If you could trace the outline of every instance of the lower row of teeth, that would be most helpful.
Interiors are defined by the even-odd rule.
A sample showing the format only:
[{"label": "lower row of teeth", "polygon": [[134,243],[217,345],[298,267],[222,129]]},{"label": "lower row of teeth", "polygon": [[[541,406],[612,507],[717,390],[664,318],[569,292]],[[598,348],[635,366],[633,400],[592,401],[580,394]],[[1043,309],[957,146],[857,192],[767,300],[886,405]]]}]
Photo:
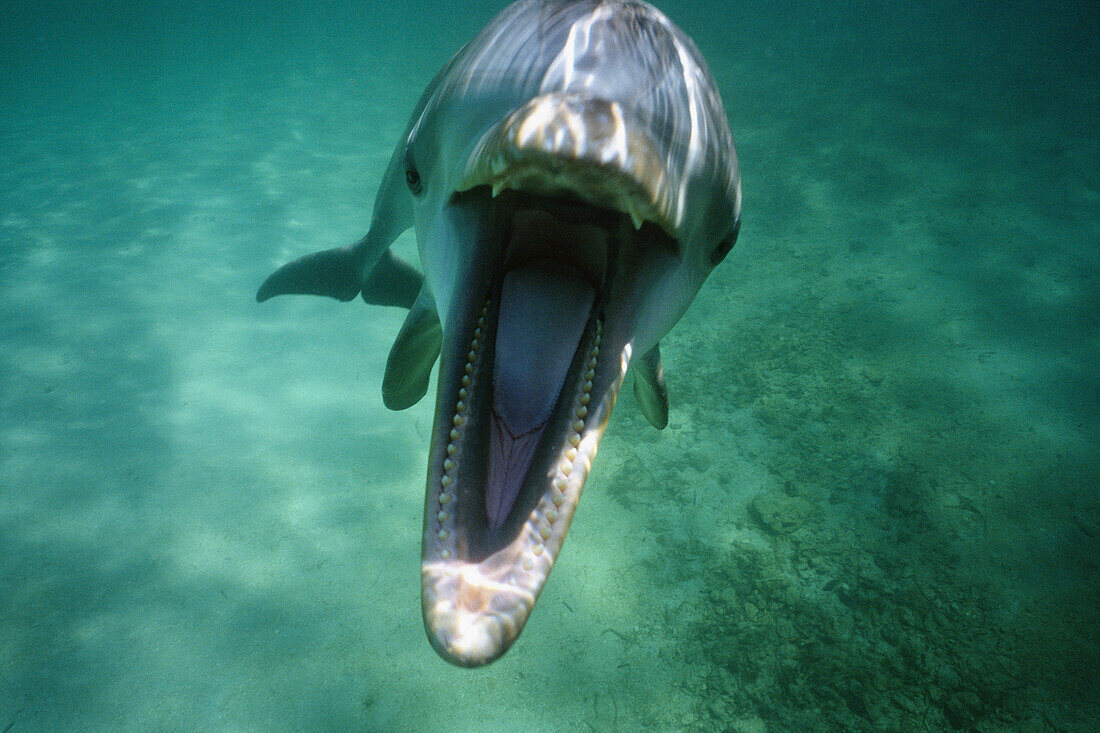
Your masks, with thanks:
[{"label": "lower row of teeth", "polygon": [[[458,466],[461,441],[468,418],[467,414],[470,397],[478,370],[488,305],[487,301],[480,313],[467,356],[458,394],[443,466],[444,470],[440,482],[441,490],[438,496],[438,511],[436,517],[442,527],[436,532],[440,542],[446,542],[450,537],[450,532],[443,526],[450,518],[448,507],[456,497],[448,491],[454,484]],[[440,557],[445,560],[451,557],[451,549],[443,548],[440,553]]]},{"label": "lower row of teeth", "polygon": [[[441,526],[436,535],[441,544],[447,542],[452,533],[444,526],[451,517],[448,507],[456,498],[449,490],[455,483],[459,463],[460,449],[465,426],[468,420],[469,399],[476,381],[488,306],[487,302],[481,310],[470,345],[457,399],[444,461],[438,497],[436,518]],[[602,332],[602,321],[596,320],[595,332],[579,396],[575,405],[566,447],[562,452],[551,487],[548,504],[544,507],[538,527],[539,536],[544,542],[553,535],[552,525],[558,520],[558,508],[564,503],[569,477],[572,473],[591,397]],[[542,555],[546,548],[541,541],[532,547],[532,553],[536,556]],[[439,556],[445,560],[452,556],[451,549],[443,548]],[[533,560],[529,557],[522,562],[525,570],[533,569]]]},{"label": "lower row of teeth", "polygon": [[[549,540],[553,535],[553,525],[559,517],[558,510],[565,501],[565,493],[568,489],[570,477],[573,471],[590,402],[602,333],[602,322],[598,319],[595,324],[595,333],[580,392],[573,411],[573,419],[567,439],[567,446],[562,452],[551,486],[548,505],[544,499],[542,505],[542,517],[538,524],[538,534],[543,542],[536,543],[531,549],[533,556],[541,556],[545,550],[544,542]],[[534,565],[533,557],[525,557],[522,563],[524,570],[531,570]]]}]

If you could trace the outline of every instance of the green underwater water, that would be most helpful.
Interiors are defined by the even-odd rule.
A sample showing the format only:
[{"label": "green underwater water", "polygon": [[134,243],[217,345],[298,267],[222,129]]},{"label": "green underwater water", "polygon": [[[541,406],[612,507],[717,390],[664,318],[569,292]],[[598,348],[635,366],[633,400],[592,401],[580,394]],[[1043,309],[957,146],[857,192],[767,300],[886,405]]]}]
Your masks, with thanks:
[{"label": "green underwater water", "polygon": [[[1100,12],[1093,3],[857,2],[684,2],[660,4],[703,50],[724,98],[741,161],[745,205],[741,239],[662,347],[673,408],[667,430],[651,429],[624,388],[557,567],[516,647],[488,669],[456,670],[434,656],[421,627],[417,581],[430,399],[401,414],[385,411],[379,393],[386,354],[404,316],[396,310],[302,298],[253,303],[256,285],[286,259],[356,240],[366,229],[376,185],[415,101],[435,71],[504,4],[400,3],[2,3],[0,14],[0,730],[360,730],[1093,731],[1100,716],[1100,429],[1100,245]],[[415,258],[410,235],[395,246]]]}]

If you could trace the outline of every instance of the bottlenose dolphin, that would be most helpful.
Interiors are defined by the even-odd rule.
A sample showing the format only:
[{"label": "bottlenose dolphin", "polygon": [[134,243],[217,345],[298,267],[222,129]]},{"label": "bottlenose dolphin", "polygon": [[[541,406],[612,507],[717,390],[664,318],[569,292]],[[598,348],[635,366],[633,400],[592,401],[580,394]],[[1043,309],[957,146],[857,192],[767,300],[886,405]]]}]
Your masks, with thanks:
[{"label": "bottlenose dolphin", "polygon": [[[422,608],[427,635],[440,656],[463,667],[487,664],[502,655],[519,635],[559,552],[625,373],[632,367],[636,397],[647,419],[659,429],[667,424],[668,406],[658,341],[680,319],[710,271],[733,247],[741,222],[741,185],[735,149],[719,93],[694,43],[656,8],[636,0],[526,0],[506,7],[440,71],[423,94],[383,176],[367,236],[352,245],[307,256],[277,269],[259,288],[257,301],[288,293],[314,294],[411,308],[388,357],[382,389],[386,406],[403,410],[423,398],[435,360],[442,354],[427,476],[422,553]],[[392,241],[413,225],[424,275],[388,252]]]}]

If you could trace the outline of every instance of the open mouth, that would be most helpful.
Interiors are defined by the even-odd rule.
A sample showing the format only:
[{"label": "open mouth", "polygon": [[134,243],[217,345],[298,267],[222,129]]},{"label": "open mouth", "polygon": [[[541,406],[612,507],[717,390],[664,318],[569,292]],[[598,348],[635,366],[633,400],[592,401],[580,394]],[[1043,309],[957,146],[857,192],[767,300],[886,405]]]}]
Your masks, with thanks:
[{"label": "open mouth", "polygon": [[670,160],[618,103],[583,94],[550,93],[527,102],[485,133],[473,150],[454,204],[481,221],[482,237],[444,329],[435,424],[429,464],[422,560],[422,600],[425,625],[430,641],[443,658],[464,667],[489,663],[504,653],[519,635],[559,553],[631,357],[638,294],[657,271],[674,269],[680,253],[672,233],[680,216],[668,168]]},{"label": "open mouth", "polygon": [[[493,231],[480,282],[465,298],[469,303],[443,349],[435,429],[429,467],[422,568],[423,610],[428,635],[439,654],[459,665],[476,667],[502,655],[519,634],[561,547],[629,360],[629,314],[617,292],[630,277],[630,252],[637,249],[637,233],[628,214],[595,207],[567,198],[532,195],[508,190],[491,199]],[[456,195],[490,197],[484,188]]]}]

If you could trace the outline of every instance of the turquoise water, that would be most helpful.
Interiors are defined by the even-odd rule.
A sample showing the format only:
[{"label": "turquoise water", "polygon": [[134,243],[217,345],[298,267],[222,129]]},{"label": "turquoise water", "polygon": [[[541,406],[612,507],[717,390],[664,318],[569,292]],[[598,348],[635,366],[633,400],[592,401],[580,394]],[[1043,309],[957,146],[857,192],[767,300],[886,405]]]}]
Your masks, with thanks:
[{"label": "turquoise water", "polygon": [[[741,158],[746,213],[740,241],[662,346],[673,407],[667,430],[650,429],[625,389],[557,566],[518,644],[496,664],[474,671],[451,668],[432,653],[420,624],[418,564],[431,399],[399,414],[382,407],[380,377],[403,312],[303,297],[255,304],[254,289],[274,267],[300,254],[353,241],[365,232],[377,182],[415,101],[436,70],[504,4],[412,3],[7,3],[0,8],[0,733],[72,730],[698,730],[1093,731],[1100,716],[1100,373],[1100,13],[1094,3],[668,2],[661,7],[698,42],[722,91]],[[408,234],[396,247],[416,257]]]}]

